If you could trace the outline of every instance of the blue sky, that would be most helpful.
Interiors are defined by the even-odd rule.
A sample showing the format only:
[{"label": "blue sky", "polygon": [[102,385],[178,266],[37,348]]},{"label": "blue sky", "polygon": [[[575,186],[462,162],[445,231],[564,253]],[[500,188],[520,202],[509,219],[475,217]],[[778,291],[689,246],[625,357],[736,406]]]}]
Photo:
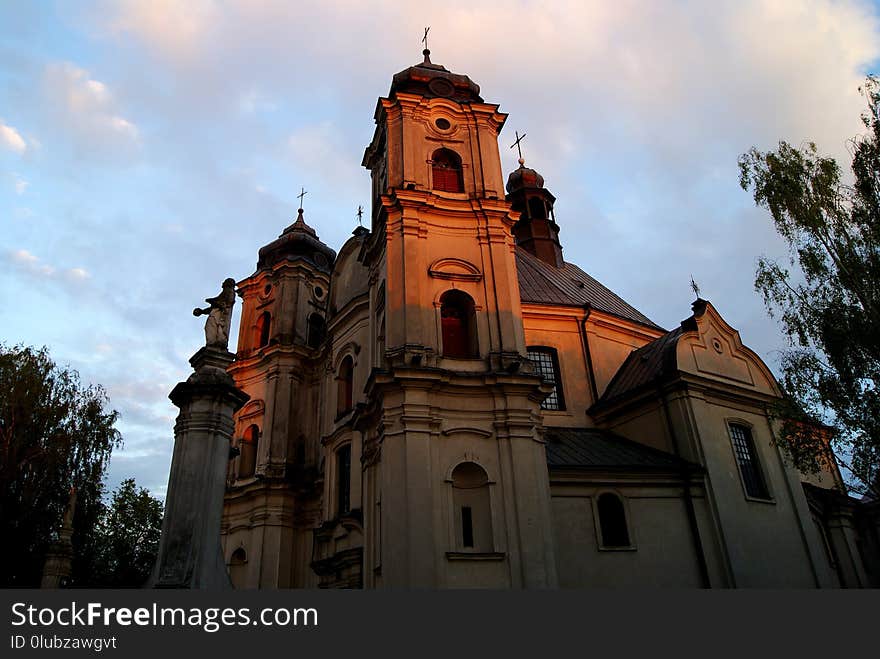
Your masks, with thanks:
[{"label": "blue sky", "polygon": [[307,188],[306,217],[325,242],[338,250],[355,225],[356,208],[369,205],[369,178],[359,162],[372,134],[376,97],[386,94],[393,74],[420,60],[422,28],[430,24],[431,59],[480,83],[484,98],[510,114],[500,142],[505,172],[516,168],[513,132],[527,133],[523,153],[557,198],[556,212],[566,259],[578,264],[657,322],[671,328],[689,314],[691,275],[744,340],[774,368],[783,339],[752,287],[757,256],[786,254],[767,217],[738,186],[737,157],[753,145],[766,150],[782,138],[798,145],[813,139],[822,151],[847,163],[847,139],[860,132],[858,87],[865,73],[880,70],[880,23],[877,2],[811,0],[715,2],[448,2],[439,10],[395,2],[187,1],[35,2],[0,1],[0,342],[48,346],[57,361],[77,369],[84,380],[105,385],[126,443],[112,458],[108,485],[132,476],[161,497],[167,481],[176,411],[166,396],[187,374],[189,357],[203,341],[202,324],[190,311],[230,276],[239,279],[254,271],[257,251],[293,220],[300,186]]}]

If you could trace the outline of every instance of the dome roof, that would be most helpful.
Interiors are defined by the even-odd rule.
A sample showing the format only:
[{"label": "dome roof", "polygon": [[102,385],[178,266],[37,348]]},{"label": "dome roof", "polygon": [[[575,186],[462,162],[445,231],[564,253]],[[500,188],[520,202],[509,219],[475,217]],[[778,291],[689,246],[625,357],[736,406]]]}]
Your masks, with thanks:
[{"label": "dome roof", "polygon": [[507,193],[513,193],[514,191],[526,188],[540,189],[544,187],[544,178],[536,170],[525,167],[524,161],[520,158],[520,167],[510,173],[506,187]]},{"label": "dome roof", "polygon": [[433,64],[430,60],[430,51],[426,49],[423,53],[424,61],[408,68],[394,75],[388,97],[392,97],[398,92],[414,93],[427,97],[438,97],[449,98],[458,102],[475,102],[482,103],[483,99],[479,95],[480,87],[467,76],[450,72],[443,65]]},{"label": "dome roof", "polygon": [[285,259],[303,259],[311,263],[319,269],[329,273],[337,253],[319,239],[314,229],[304,222],[303,208],[299,208],[296,222],[286,228],[278,238],[259,250],[257,268],[269,267]]}]

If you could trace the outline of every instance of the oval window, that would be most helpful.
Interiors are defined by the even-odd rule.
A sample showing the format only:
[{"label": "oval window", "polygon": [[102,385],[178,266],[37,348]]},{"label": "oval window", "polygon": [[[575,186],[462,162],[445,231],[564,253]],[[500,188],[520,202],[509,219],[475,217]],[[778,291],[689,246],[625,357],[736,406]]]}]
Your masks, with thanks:
[{"label": "oval window", "polygon": [[451,123],[447,119],[443,118],[437,118],[435,121],[435,125],[438,129],[443,130],[449,130],[451,127]]}]

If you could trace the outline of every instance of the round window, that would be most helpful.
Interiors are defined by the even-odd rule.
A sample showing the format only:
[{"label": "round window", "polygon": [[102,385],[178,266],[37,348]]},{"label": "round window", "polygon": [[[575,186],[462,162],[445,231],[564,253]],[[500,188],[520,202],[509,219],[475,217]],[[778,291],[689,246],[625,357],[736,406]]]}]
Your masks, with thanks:
[{"label": "round window", "polygon": [[264,295],[268,295],[272,288],[271,284],[266,284],[264,288]]},{"label": "round window", "polygon": [[318,286],[317,285],[314,289],[314,291],[315,297],[319,299],[323,297],[324,292],[322,288]]},{"label": "round window", "polygon": [[446,119],[441,117],[435,120],[435,125],[438,129],[443,130],[449,130],[451,127],[451,123]]}]

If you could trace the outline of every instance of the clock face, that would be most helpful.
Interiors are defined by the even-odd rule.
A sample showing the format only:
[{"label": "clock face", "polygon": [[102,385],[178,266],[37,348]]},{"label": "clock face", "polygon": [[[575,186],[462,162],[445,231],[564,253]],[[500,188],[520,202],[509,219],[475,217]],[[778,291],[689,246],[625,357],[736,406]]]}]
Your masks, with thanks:
[{"label": "clock face", "polygon": [[428,82],[428,89],[434,94],[441,97],[451,97],[454,91],[454,88],[451,82],[443,78],[434,78]]}]

